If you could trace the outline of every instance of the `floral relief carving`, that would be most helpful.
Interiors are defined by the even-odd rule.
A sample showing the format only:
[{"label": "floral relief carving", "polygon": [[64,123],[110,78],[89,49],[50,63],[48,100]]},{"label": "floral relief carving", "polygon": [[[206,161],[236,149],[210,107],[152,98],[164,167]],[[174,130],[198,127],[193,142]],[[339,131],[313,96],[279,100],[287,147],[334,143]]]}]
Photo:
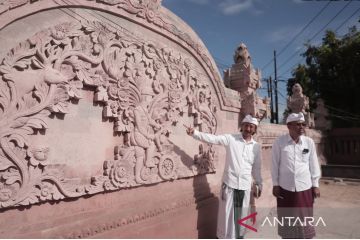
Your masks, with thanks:
[{"label": "floral relief carving", "polygon": [[[106,25],[96,22],[67,22],[39,32],[24,42],[20,43],[7,54],[0,64],[0,207],[4,208],[14,206],[27,205],[43,201],[71,198],[105,191],[161,182],[215,171],[214,164],[215,153],[210,145],[201,146],[192,166],[187,171],[179,167],[183,164],[181,157],[174,150],[174,144],[168,139],[180,118],[191,117],[194,124],[204,131],[215,133],[217,124],[214,113],[216,109],[210,88],[207,83],[209,80],[199,76],[200,69],[194,70],[190,58],[169,48],[165,44],[142,40],[126,32],[109,30]],[[104,161],[103,174],[91,177],[88,184],[78,184],[75,180],[66,178],[62,170],[64,166],[51,164],[51,148],[56,147],[43,145],[31,141],[32,136],[48,128],[47,120],[51,114],[66,114],[72,99],[80,99],[83,86],[90,86],[95,92],[94,101],[104,103],[103,118],[114,118],[114,131],[124,135],[124,143],[115,146],[115,154],[113,159]]]},{"label": "floral relief carving", "polygon": [[[147,25],[156,30],[164,33],[165,32],[177,41],[180,39],[185,48],[190,47],[197,57],[209,70],[210,77],[214,79],[214,83],[221,99],[221,109],[231,109],[236,111],[240,111],[241,104],[240,103],[240,96],[233,96],[225,91],[225,87],[221,78],[217,72],[206,49],[195,39],[185,32],[183,28],[176,25],[162,11],[161,0],[92,0],[72,1],[74,0],[60,1],[54,0],[56,6],[66,6],[68,5],[86,7],[88,1],[97,3],[100,9],[109,10],[109,6],[113,7],[112,10],[115,13],[120,13],[122,16],[121,10],[134,15],[134,20],[143,24]],[[8,1],[6,0],[0,1],[0,15],[7,11],[21,6],[26,8],[27,4],[33,4],[41,1],[39,0],[35,0],[31,1],[27,0],[14,0]],[[141,19],[146,20],[146,23],[142,23]],[[88,6],[93,7],[93,3]],[[11,8],[9,5],[11,1]],[[140,19],[139,21],[136,17]]]}]

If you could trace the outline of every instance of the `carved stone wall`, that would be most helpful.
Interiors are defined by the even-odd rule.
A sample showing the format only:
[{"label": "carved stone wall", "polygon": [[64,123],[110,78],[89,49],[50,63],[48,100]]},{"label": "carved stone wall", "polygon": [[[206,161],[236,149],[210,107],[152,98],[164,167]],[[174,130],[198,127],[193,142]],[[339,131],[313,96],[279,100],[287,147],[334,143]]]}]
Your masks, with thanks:
[{"label": "carved stone wall", "polygon": [[[161,43],[147,39],[145,35],[137,35],[123,29],[113,29],[100,21],[73,21],[59,24],[35,34],[28,39],[19,43],[5,55],[0,68],[2,80],[1,103],[1,154],[2,197],[0,201],[3,207],[32,204],[40,201],[55,200],[92,194],[104,191],[132,187],[207,173],[214,172],[215,153],[211,146],[201,146],[193,162],[182,162],[181,155],[174,151],[175,146],[169,137],[181,118],[197,126],[203,131],[215,133],[217,124],[215,114],[217,109],[214,103],[214,92],[204,76],[205,74],[189,56],[178,52]],[[114,148],[114,155],[112,159],[104,160],[102,174],[94,175],[84,184],[78,183],[73,179],[68,179],[62,172],[64,166],[54,164],[50,154],[57,146],[49,143],[46,138],[49,117],[65,118],[71,104],[81,101],[84,89],[94,92],[93,102],[103,108],[103,119],[113,121],[113,134],[121,136],[119,143]],[[45,137],[37,137],[42,132]]]},{"label": "carved stone wall", "polygon": [[[8,1],[1,3],[0,24],[1,39],[0,62],[0,209],[3,218],[0,223],[1,237],[63,237],[140,236],[176,236],[174,231],[152,232],[161,226],[159,218],[169,218],[169,222],[181,221],[188,237],[201,236],[214,237],[214,231],[202,231],[217,222],[207,220],[209,216],[216,218],[217,206],[216,196],[223,165],[218,156],[224,156],[224,150],[218,147],[200,143],[186,135],[183,124],[193,125],[200,130],[211,133],[234,131],[231,122],[236,121],[240,106],[240,96],[237,92],[226,89],[211,57],[194,32],[181,20],[160,5],[160,1]],[[145,230],[131,231],[133,224],[138,230],[141,224]],[[180,215],[185,207],[190,216]]]},{"label": "carved stone wall", "polygon": [[[219,134],[237,132],[241,108],[241,100],[239,92],[226,88],[212,58],[199,38],[184,22],[162,6],[160,0],[13,0],[0,2],[0,143],[0,236],[7,238],[91,238],[151,237],[156,238],[200,237],[211,238],[215,237],[218,202],[217,198],[221,184],[225,153],[224,148],[201,143],[186,135],[183,124],[192,125],[202,131]],[[275,136],[259,129],[259,140],[268,137],[267,147]]]}]

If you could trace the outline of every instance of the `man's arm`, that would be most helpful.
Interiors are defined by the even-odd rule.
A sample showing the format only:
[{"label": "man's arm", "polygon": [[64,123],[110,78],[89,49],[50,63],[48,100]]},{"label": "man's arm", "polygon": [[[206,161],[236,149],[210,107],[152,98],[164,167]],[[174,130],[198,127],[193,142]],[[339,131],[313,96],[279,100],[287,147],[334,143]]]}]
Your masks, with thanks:
[{"label": "man's arm", "polygon": [[278,140],[275,140],[275,141],[272,147],[272,156],[271,173],[273,185],[273,194],[276,198],[277,197],[281,198],[280,193],[279,178],[279,174],[281,151]]},{"label": "man's arm", "polygon": [[223,145],[228,145],[229,143],[229,141],[226,135],[215,135],[207,133],[199,132],[201,131],[194,130],[194,132],[192,136],[196,139],[201,141],[204,142],[212,144]]},{"label": "man's arm", "polygon": [[315,197],[320,197],[319,182],[319,180],[321,176],[321,172],[319,163],[317,155],[316,148],[314,141],[311,138],[310,141],[310,153],[309,166],[311,177],[312,185],[313,189],[313,193]]},{"label": "man's arm", "polygon": [[256,197],[260,197],[262,189],[262,183],[261,166],[262,161],[261,150],[261,145],[259,144],[256,145],[255,153],[255,157],[252,169],[252,174],[255,181],[255,184],[258,185],[259,189],[259,196]]},{"label": "man's arm", "polygon": [[192,136],[196,139],[207,143],[214,144],[223,145],[227,145],[229,144],[229,140],[227,136],[226,138],[226,135],[215,135],[207,133],[203,133],[196,130],[192,127],[191,126],[189,127],[184,124],[184,126],[186,129],[186,133],[191,136]]}]

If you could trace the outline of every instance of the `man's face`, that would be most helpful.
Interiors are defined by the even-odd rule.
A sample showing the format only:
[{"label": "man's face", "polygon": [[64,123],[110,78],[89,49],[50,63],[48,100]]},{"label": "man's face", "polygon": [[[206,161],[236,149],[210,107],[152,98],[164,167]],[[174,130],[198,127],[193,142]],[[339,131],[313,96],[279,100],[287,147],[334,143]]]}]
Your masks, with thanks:
[{"label": "man's face", "polygon": [[287,124],[287,126],[289,130],[290,135],[295,136],[299,136],[305,133],[305,131],[306,123],[302,121],[297,121],[299,122],[291,122]]},{"label": "man's face", "polygon": [[256,125],[253,125],[255,124],[244,122],[246,123],[242,123],[241,127],[242,133],[244,138],[252,136],[254,133],[255,135],[256,129]]}]

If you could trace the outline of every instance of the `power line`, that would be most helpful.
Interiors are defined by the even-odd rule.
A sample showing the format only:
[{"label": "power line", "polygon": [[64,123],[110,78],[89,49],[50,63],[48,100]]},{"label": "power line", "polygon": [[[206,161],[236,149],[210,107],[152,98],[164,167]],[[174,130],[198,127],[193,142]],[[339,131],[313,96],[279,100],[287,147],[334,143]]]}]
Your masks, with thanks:
[{"label": "power line", "polygon": [[299,61],[290,67],[279,76],[283,76],[284,78],[285,73],[289,72],[291,70],[296,66],[299,64],[301,64],[299,63],[303,60],[301,60]]},{"label": "power line", "polygon": [[359,122],[360,120],[360,118],[355,118],[344,116],[333,114],[329,114],[330,116],[341,119],[346,121],[353,122]]},{"label": "power line", "polygon": [[[334,17],[333,16],[327,24],[326,24],[317,32],[310,38],[309,43],[319,34],[337,17],[352,1],[349,1],[343,8],[336,13]],[[305,48],[304,47],[302,48],[301,48],[284,61],[279,67],[278,70],[279,70],[284,66],[295,56],[301,51]]]},{"label": "power line", "polygon": [[[278,55],[279,56],[294,42],[296,38],[297,38],[304,32],[306,28],[310,26],[310,25],[325,9],[330,5],[331,1],[329,1],[308,23],[294,36],[286,46],[281,49]],[[266,69],[273,61],[273,59],[272,59],[260,69],[262,70],[262,71]]]},{"label": "power line", "polygon": [[230,68],[231,66],[231,64],[229,64],[225,61],[215,56],[213,57],[215,61],[216,59],[216,62],[220,63],[222,65],[226,68]]},{"label": "power line", "polygon": [[328,1],[328,3],[315,15],[305,27],[303,27],[303,29],[295,36],[293,38],[285,47],[281,49],[277,56],[279,56],[291,45],[300,34],[304,32],[304,31],[318,16],[329,6],[332,1]]},{"label": "power line", "polygon": [[[351,19],[356,13],[360,11],[360,8],[358,8],[355,12],[342,22],[335,30],[335,32],[336,32]],[[301,62],[301,60],[299,61],[295,64],[293,65],[281,74],[280,77],[282,76],[284,77],[283,75],[288,72]]]},{"label": "power line", "polygon": [[284,99],[287,100],[287,98],[279,91],[278,90],[279,95]]},{"label": "power line", "polygon": [[350,113],[341,109],[336,108],[328,105],[324,105],[325,107],[331,109],[331,110],[346,114],[353,117],[358,118],[360,118],[360,116],[355,114]]},{"label": "power line", "polygon": [[359,8],[349,17],[340,25],[336,28],[335,32],[336,32],[345,24],[360,10],[360,8]]}]

